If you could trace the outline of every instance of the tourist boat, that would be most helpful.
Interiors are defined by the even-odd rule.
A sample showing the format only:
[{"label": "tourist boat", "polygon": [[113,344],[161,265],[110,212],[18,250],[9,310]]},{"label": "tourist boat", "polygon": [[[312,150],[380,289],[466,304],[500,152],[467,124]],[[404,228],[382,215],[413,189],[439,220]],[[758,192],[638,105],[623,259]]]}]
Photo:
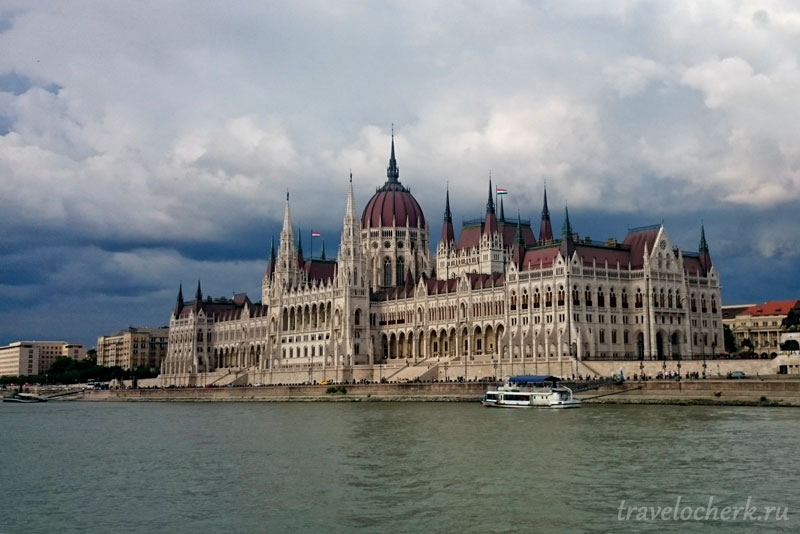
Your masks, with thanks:
[{"label": "tourist boat", "polygon": [[15,393],[10,396],[2,398],[3,402],[30,403],[47,402],[47,398],[37,395],[29,393]]},{"label": "tourist boat", "polygon": [[557,386],[559,378],[550,376],[521,375],[510,377],[505,384],[495,389],[491,389],[486,392],[482,401],[483,406],[492,407],[522,408],[533,407],[566,408],[577,408],[581,406],[581,401],[574,398],[572,390],[564,386]]}]

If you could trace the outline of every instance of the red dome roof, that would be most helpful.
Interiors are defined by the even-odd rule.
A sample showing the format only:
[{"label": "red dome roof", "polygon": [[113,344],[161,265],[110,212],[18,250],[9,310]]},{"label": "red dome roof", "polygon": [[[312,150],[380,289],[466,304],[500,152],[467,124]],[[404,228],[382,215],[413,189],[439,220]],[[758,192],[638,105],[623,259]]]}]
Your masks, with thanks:
[{"label": "red dome roof", "polygon": [[406,220],[409,227],[425,227],[425,221],[423,213],[418,203],[407,189],[400,187],[388,187],[384,186],[378,190],[368,203],[363,213],[361,223],[363,228],[375,228],[392,226],[394,222],[398,226],[406,226]]}]

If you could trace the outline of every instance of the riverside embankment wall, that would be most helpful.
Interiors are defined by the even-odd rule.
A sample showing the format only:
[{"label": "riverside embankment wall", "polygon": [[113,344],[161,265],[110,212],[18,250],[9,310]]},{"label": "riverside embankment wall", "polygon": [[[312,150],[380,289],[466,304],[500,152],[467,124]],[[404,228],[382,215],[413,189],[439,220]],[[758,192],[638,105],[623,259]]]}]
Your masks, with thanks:
[{"label": "riverside embankment wall", "polygon": [[597,391],[587,392],[580,396],[587,402],[677,404],[756,404],[800,406],[800,380],[796,379],[745,379],[741,380],[706,380],[648,381],[644,382],[628,381],[621,384],[604,387]]},{"label": "riverside embankment wall", "polygon": [[[489,386],[485,383],[467,383],[371,384],[359,384],[339,386],[314,385],[247,387],[198,388],[134,389],[86,391],[83,400],[114,401],[274,401],[291,400],[304,401],[323,400],[327,401],[356,400],[409,400],[478,401]],[[328,388],[346,388],[346,392],[327,393]]]},{"label": "riverside embankment wall", "polygon": [[[480,400],[490,384],[473,382],[467,383],[374,384],[345,385],[346,393],[328,393],[328,388],[337,386],[277,386],[255,387],[198,388],[142,389],[85,391],[82,400],[97,401],[317,401],[458,401],[473,402]],[[717,404],[750,404],[800,406],[800,379],[761,380],[757,379],[733,380],[712,380],[653,381],[639,382],[629,380],[621,384],[582,393],[577,396],[588,403]]]}]

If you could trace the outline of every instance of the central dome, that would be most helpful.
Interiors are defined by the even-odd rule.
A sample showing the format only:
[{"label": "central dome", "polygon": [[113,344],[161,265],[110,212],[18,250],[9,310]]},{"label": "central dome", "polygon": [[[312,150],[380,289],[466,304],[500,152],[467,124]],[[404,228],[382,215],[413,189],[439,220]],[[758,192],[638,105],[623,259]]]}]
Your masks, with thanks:
[{"label": "central dome", "polygon": [[393,137],[392,139],[391,154],[387,171],[387,182],[379,188],[367,204],[362,216],[361,224],[363,229],[372,228],[388,227],[393,225],[425,228],[425,219],[419,204],[407,188],[399,182],[399,169],[396,162]]}]

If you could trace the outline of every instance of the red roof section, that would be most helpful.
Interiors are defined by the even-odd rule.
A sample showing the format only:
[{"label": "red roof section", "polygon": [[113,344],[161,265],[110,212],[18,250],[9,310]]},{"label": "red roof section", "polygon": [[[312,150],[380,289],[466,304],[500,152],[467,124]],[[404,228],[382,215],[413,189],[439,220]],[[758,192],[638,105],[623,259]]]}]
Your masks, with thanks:
[{"label": "red roof section", "polygon": [[786,301],[769,301],[764,303],[764,304],[753,306],[740,313],[740,315],[763,316],[774,316],[787,315],[793,310],[800,311],[800,300],[788,300]]},{"label": "red roof section", "polygon": [[303,267],[308,276],[308,280],[315,281],[317,280],[322,281],[332,280],[335,276],[336,262],[331,260],[310,260],[305,263]]},{"label": "red roof section", "polygon": [[630,231],[628,235],[624,238],[623,244],[631,247],[631,265],[633,269],[643,268],[645,244],[649,252],[653,251],[660,226],[654,227],[649,227],[640,231]]},{"label": "red roof section", "polygon": [[578,244],[575,249],[584,265],[585,266],[591,266],[594,260],[597,267],[604,267],[606,260],[610,268],[616,268],[618,261],[621,268],[627,269],[630,258],[630,251],[608,247],[594,246],[590,246]]},{"label": "red roof section", "polygon": [[425,221],[423,213],[419,205],[411,193],[405,189],[400,190],[379,190],[369,201],[362,215],[362,228],[375,228],[392,226],[393,221],[399,226],[406,226],[406,220],[409,227],[420,227],[425,228]]},{"label": "red roof section", "polygon": [[528,270],[542,268],[552,267],[555,259],[558,256],[560,249],[558,244],[552,246],[527,250],[523,258],[521,270]]}]

